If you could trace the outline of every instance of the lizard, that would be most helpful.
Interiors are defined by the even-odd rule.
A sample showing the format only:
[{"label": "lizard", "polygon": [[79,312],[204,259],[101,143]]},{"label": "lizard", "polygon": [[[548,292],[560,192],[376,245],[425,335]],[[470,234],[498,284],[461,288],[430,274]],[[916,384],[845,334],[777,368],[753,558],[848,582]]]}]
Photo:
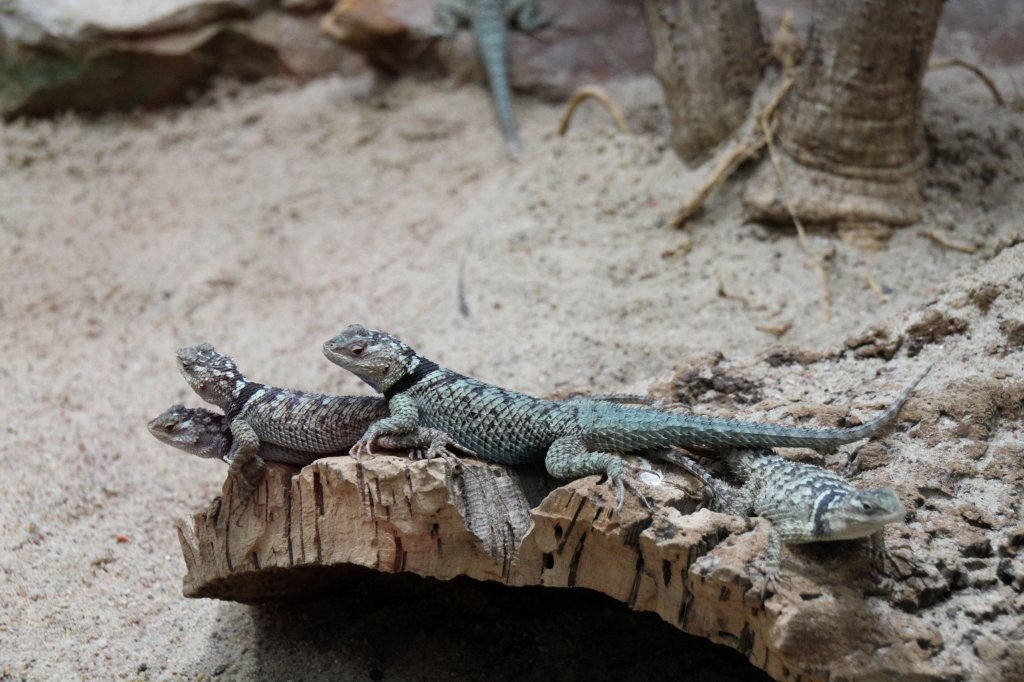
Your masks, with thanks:
[{"label": "lizard", "polygon": [[514,465],[543,461],[552,477],[565,479],[603,473],[615,488],[618,507],[622,505],[625,485],[636,488],[626,477],[627,466],[618,453],[658,453],[671,445],[717,451],[740,447],[805,447],[824,451],[874,435],[891,423],[927,370],[878,416],[860,426],[837,429],[819,429],[710,418],[676,413],[618,400],[575,398],[564,400],[545,400],[466,377],[426,359],[405,343],[382,331],[352,325],[325,343],[322,350],[329,360],[356,375],[388,399],[389,416],[371,425],[351,450],[355,453],[370,453],[375,440],[383,434],[405,434],[421,426],[440,429],[485,460]]},{"label": "lizard", "polygon": [[[249,380],[240,372],[232,358],[218,352],[207,342],[177,350],[177,366],[192,389],[205,400],[221,408],[231,436],[230,452],[228,456],[230,473],[248,484],[261,479],[264,467],[258,450],[265,444],[322,457],[346,452],[359,440],[367,427],[388,416],[388,406],[383,399],[372,397],[336,396],[275,387]],[[448,448],[473,454],[439,431],[428,429],[412,429],[400,434],[402,438],[387,444],[424,451],[429,458],[445,454]]]},{"label": "lizard", "polygon": [[[219,459],[230,464],[233,456],[232,449],[234,438],[226,415],[202,408],[191,408],[177,403],[146,424],[150,433],[160,441],[198,457]],[[253,488],[262,479],[265,461],[301,466],[305,466],[322,457],[348,455],[348,449],[367,426],[384,412],[384,401],[377,397],[355,398],[351,405],[352,425],[350,441],[341,442],[336,452],[324,453],[312,452],[261,442],[256,456],[242,470],[243,488]],[[383,448],[391,450],[411,449],[412,459],[425,458],[427,450],[423,448],[423,441],[416,433],[410,437],[385,437],[380,440]]]},{"label": "lizard", "polygon": [[785,545],[870,537],[872,564],[882,572],[889,553],[884,542],[884,525],[904,521],[906,511],[895,490],[890,487],[862,490],[857,489],[845,478],[820,466],[787,460],[769,450],[735,449],[719,454],[731,471],[745,482],[736,492],[696,462],[684,457],[676,463],[703,482],[712,491],[715,510],[735,515],[764,517],[772,523],[766,550],[765,582],[761,592],[762,598],[779,578],[782,552]]},{"label": "lizard", "polygon": [[547,23],[538,10],[535,0],[438,0],[435,10],[435,35],[440,38],[449,39],[461,28],[469,27],[473,34],[480,59],[486,72],[494,107],[503,131],[509,153],[513,160],[519,158],[520,144],[514,115],[508,74],[507,53],[507,26],[510,25],[525,32],[535,32]]}]

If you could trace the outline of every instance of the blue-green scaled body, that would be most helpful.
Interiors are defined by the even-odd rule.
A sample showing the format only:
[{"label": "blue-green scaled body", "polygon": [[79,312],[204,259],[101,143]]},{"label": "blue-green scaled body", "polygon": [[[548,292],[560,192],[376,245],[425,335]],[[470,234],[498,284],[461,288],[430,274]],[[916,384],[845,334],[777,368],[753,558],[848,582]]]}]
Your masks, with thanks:
[{"label": "blue-green scaled body", "polygon": [[496,386],[450,371],[417,354],[412,348],[388,334],[353,325],[323,345],[329,360],[353,372],[388,398],[390,416],[371,425],[355,450],[368,449],[379,435],[405,433],[419,426],[437,428],[488,461],[517,465],[543,461],[555,478],[574,478],[597,473],[607,474],[618,486],[625,471],[621,453],[652,453],[673,446],[719,451],[735,448],[806,447],[825,451],[872,435],[889,424],[909,397],[916,381],[884,412],[864,425],[846,429],[815,429],[700,417],[614,401],[582,398],[557,401],[545,400]]}]

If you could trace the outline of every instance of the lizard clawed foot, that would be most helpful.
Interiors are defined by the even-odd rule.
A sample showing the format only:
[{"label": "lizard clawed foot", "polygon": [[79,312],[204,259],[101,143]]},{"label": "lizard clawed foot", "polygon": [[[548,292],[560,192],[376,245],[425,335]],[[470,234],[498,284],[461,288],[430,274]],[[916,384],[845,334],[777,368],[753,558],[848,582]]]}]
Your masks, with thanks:
[{"label": "lizard clawed foot", "polygon": [[231,461],[229,468],[229,476],[237,486],[238,490],[237,497],[246,503],[251,500],[266,474],[266,464],[262,457],[255,455],[248,459],[236,458]]},{"label": "lizard clawed foot", "polygon": [[450,467],[452,472],[457,475],[461,473],[463,469],[463,464],[460,457],[445,450],[440,456],[443,461]]},{"label": "lizard clawed foot", "polygon": [[786,590],[792,590],[792,583],[790,579],[782,576],[778,567],[770,567],[763,572],[764,579],[759,594],[761,602],[764,603],[768,594],[780,594],[779,585],[783,586]]},{"label": "lizard clawed foot", "polygon": [[476,457],[476,453],[462,446],[447,434],[443,432],[437,432],[433,437],[427,451],[427,458],[444,457],[453,457],[457,460],[461,454],[467,454]]},{"label": "lizard clawed foot", "polygon": [[266,474],[266,465],[262,457],[256,457],[243,464],[240,471],[235,472],[242,482],[252,488],[255,488],[262,481]]},{"label": "lizard clawed foot", "polygon": [[252,483],[244,474],[228,474],[236,489],[235,497],[245,505],[254,500],[259,485]]},{"label": "lizard clawed foot", "polygon": [[368,434],[365,435],[350,448],[349,453],[355,461],[359,462],[362,456],[366,455],[371,457],[375,454],[372,449],[372,445],[376,438],[376,434]]},{"label": "lizard clawed foot", "polygon": [[241,473],[237,475],[241,497],[247,501],[252,498],[266,474],[266,465],[262,458],[257,457],[253,460],[245,464]]},{"label": "lizard clawed foot", "polygon": [[[888,548],[872,551],[871,556],[872,571],[880,581],[894,577],[903,580],[914,574],[915,561],[913,557],[893,554]],[[901,563],[906,564],[911,569],[907,572],[901,567]]]},{"label": "lizard clawed foot", "polygon": [[624,505],[625,491],[628,488],[631,493],[635,494],[647,509],[651,512],[655,511],[655,508],[642,491],[640,486],[629,477],[621,474],[616,476],[609,474],[609,482],[614,486],[616,494],[616,505],[614,511],[619,513]]}]

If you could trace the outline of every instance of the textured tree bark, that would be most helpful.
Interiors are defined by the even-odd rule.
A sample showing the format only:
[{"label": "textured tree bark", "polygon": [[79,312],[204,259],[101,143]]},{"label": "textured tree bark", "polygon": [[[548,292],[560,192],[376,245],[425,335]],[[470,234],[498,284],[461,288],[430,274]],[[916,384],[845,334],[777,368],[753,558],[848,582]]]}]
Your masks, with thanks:
[{"label": "textured tree bark", "polygon": [[783,193],[787,190],[796,214],[803,221],[822,223],[877,221],[895,225],[915,223],[920,217],[920,172],[927,159],[920,109],[922,81],[942,7],[942,0],[818,0],[815,4],[808,50],[798,72],[796,87],[783,106],[777,139],[786,187],[781,186],[773,164],[762,164],[748,185],[744,199],[754,219],[785,222],[792,220]]},{"label": "textured tree bark", "polygon": [[695,165],[706,159],[717,145],[726,139],[745,119],[751,98],[760,81],[766,51],[754,0],[726,0],[700,3],[696,0],[645,0],[645,13],[655,49],[654,69],[662,85],[673,126],[673,147],[685,162]]}]

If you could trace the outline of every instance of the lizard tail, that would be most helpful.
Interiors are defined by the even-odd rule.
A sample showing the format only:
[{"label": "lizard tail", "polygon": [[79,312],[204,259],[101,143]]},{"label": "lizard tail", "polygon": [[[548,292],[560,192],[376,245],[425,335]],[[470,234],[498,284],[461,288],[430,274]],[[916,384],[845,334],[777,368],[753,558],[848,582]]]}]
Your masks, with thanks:
[{"label": "lizard tail", "polygon": [[756,449],[779,447],[803,447],[825,452],[830,451],[838,446],[873,436],[891,424],[920,382],[928,373],[929,367],[882,413],[862,425],[850,428],[813,428],[702,417],[601,401],[580,404],[589,411],[588,445],[593,448],[617,451],[627,451],[675,446],[704,449],[718,452],[735,448]]},{"label": "lizard tail", "polygon": [[887,427],[895,418],[909,399],[918,385],[930,372],[933,366],[929,364],[921,374],[915,379],[913,383],[903,390],[896,400],[885,410],[874,418],[859,426],[843,429],[839,432],[844,434],[847,443],[871,436]]},{"label": "lizard tail", "polygon": [[497,117],[502,128],[509,152],[513,159],[519,158],[520,146],[510,90],[507,60],[507,42],[506,21],[499,3],[494,3],[496,11],[484,12],[476,17],[473,28],[479,54],[485,69]]},{"label": "lizard tail", "polygon": [[821,451],[828,451],[837,446],[870,437],[882,431],[892,423],[919,384],[930,372],[933,365],[929,365],[910,386],[903,390],[896,400],[880,414],[859,426],[839,429],[810,429],[798,427],[786,427],[767,425],[757,425],[746,433],[742,433],[747,429],[737,429],[738,435],[736,446],[751,448],[778,447],[806,447]]}]

